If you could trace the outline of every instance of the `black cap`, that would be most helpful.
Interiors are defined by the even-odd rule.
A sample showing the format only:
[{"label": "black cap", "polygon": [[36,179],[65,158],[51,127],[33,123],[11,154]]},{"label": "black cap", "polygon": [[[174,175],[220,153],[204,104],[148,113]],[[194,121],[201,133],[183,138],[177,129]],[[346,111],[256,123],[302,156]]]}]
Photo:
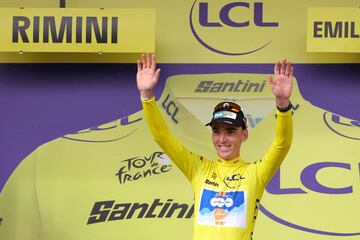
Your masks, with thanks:
[{"label": "black cap", "polygon": [[238,104],[231,102],[221,102],[214,107],[214,110],[213,115],[211,120],[206,126],[210,125],[211,127],[213,123],[221,122],[232,125],[236,127],[241,127],[244,129],[248,128],[247,127],[247,122],[246,118],[243,113],[240,106]]}]

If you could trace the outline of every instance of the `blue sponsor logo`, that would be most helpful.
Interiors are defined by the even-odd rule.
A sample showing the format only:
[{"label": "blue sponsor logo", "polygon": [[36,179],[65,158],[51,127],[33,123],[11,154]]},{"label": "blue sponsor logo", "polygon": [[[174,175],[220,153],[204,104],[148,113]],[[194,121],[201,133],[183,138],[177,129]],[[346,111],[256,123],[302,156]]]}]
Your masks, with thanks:
[{"label": "blue sponsor logo", "polygon": [[197,223],[199,224],[215,226],[240,227],[246,227],[246,192],[242,191],[225,192],[203,189],[202,193],[201,198]]}]

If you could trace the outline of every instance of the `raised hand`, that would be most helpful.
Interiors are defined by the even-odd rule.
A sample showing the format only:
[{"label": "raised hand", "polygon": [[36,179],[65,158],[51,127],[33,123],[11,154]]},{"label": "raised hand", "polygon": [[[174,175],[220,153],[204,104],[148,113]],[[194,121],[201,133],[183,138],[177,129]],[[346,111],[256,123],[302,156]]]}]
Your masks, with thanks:
[{"label": "raised hand", "polygon": [[149,53],[145,54],[142,54],[140,59],[137,62],[137,86],[142,98],[145,99],[152,98],[153,94],[152,90],[157,83],[160,75],[160,69],[156,69],[156,57],[154,53]]},{"label": "raised hand", "polygon": [[292,91],[292,84],[293,68],[290,61],[282,60],[280,63],[280,61],[275,64],[274,69],[274,79],[273,76],[269,75],[268,78],[269,85],[273,93],[276,98],[276,103],[278,107],[283,108],[287,107],[289,103],[289,99]]}]

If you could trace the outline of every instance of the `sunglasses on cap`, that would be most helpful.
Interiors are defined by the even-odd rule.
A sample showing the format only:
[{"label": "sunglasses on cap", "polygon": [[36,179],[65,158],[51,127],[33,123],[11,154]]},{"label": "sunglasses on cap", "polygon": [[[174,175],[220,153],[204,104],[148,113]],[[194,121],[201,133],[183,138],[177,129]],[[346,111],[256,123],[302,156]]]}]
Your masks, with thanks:
[{"label": "sunglasses on cap", "polygon": [[239,112],[241,111],[241,107],[235,103],[231,102],[221,102],[214,107],[214,111],[218,111],[220,110],[227,109],[235,112]]}]

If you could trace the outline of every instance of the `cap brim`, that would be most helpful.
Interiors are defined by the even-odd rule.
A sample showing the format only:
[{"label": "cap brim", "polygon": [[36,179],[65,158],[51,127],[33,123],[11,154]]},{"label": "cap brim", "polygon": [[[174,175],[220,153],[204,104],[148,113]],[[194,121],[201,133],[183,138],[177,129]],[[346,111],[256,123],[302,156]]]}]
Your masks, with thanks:
[{"label": "cap brim", "polygon": [[234,121],[234,122],[229,120],[228,118],[219,118],[217,119],[213,120],[205,125],[206,126],[211,126],[215,123],[224,123],[237,127],[241,127],[241,124],[238,123]]}]

